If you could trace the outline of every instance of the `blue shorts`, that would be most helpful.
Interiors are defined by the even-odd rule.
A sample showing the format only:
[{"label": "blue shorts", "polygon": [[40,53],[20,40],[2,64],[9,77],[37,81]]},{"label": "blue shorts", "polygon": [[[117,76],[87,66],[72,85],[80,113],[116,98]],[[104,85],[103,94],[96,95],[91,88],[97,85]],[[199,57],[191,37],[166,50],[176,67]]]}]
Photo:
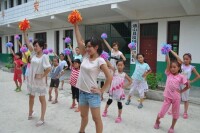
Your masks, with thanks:
[{"label": "blue shorts", "polygon": [[22,71],[23,75],[25,75],[27,67],[27,65],[25,65],[22,67]]},{"label": "blue shorts", "polygon": [[86,106],[87,105],[92,108],[96,108],[100,107],[101,103],[101,98],[99,94],[88,93],[86,92],[80,91],[79,94],[79,105],[82,106]]}]

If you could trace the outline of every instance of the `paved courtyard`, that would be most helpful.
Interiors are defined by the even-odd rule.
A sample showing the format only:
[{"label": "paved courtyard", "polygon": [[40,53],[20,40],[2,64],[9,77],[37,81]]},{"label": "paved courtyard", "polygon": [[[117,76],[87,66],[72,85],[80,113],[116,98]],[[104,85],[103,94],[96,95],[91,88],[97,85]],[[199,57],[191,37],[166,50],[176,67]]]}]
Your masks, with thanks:
[{"label": "paved courtyard", "polygon": [[[80,114],[74,112],[74,110],[69,109],[72,101],[70,91],[70,86],[66,83],[63,91],[59,92],[59,103],[54,105],[48,102],[47,103],[47,108],[45,120],[46,124],[40,127],[36,127],[35,124],[38,120],[40,115],[40,104],[37,96],[35,100],[34,110],[36,114],[33,120],[27,120],[28,110],[28,96],[26,90],[26,84],[24,83],[22,88],[22,92],[17,93],[13,90],[15,89],[15,85],[12,79],[13,75],[12,73],[4,72],[0,70],[0,133],[77,133],[79,129],[80,123]],[[167,115],[161,122],[161,128],[158,130],[153,129],[154,122],[157,114],[160,108],[161,108],[162,102],[155,101],[149,100],[145,100],[144,104],[144,108],[139,110],[137,107],[137,98],[134,98],[132,103],[128,106],[124,105],[123,108],[123,115],[122,113],[123,122],[117,125],[114,121],[117,115],[117,106],[115,101],[109,109],[108,118],[103,118],[104,129],[104,133],[166,133],[170,127],[171,121],[171,116]],[[189,113],[189,120],[184,120],[181,116],[176,126],[175,133],[200,133],[200,106],[191,103]],[[87,133],[95,133],[95,126],[93,122],[90,113],[90,117],[86,132]],[[102,103],[101,110],[103,111],[106,102],[106,98]],[[181,109],[183,110],[183,105],[181,105]]]}]

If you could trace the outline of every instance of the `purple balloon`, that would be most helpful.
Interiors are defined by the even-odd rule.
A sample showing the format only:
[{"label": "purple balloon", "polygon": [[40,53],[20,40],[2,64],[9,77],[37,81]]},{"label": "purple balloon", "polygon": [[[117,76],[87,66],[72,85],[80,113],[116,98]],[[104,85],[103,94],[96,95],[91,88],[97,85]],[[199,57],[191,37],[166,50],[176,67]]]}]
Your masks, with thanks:
[{"label": "purple balloon", "polygon": [[103,51],[101,55],[99,56],[101,57],[105,60],[108,60],[110,56],[109,55],[107,52]]},{"label": "purple balloon", "polygon": [[71,43],[71,38],[70,37],[66,37],[64,41],[64,42],[68,44]]},{"label": "purple balloon", "polygon": [[32,44],[33,40],[32,38],[31,38],[29,38],[29,42],[31,42]]},{"label": "purple balloon", "polygon": [[12,42],[8,42],[7,44],[6,42],[6,47],[13,47],[13,43]]},{"label": "purple balloon", "polygon": [[50,48],[48,49],[49,53],[53,53],[53,50],[54,49]]},{"label": "purple balloon", "polygon": [[48,49],[44,49],[43,52],[43,54],[48,54],[49,53]]},{"label": "purple balloon", "polygon": [[162,44],[161,53],[165,55],[169,53],[171,51],[172,47],[170,44],[164,43]]},{"label": "purple balloon", "polygon": [[15,35],[15,39],[18,40],[20,40],[20,36],[19,35]]},{"label": "purple balloon", "polygon": [[28,51],[28,48],[26,47],[21,47],[20,50],[23,54],[24,53]]},{"label": "purple balloon", "polygon": [[136,43],[134,42],[132,42],[128,44],[129,49],[134,50],[136,47]]},{"label": "purple balloon", "polygon": [[69,48],[65,48],[63,51],[64,55],[70,55],[71,54],[71,50]]},{"label": "purple balloon", "polygon": [[107,34],[106,33],[102,33],[101,37],[102,39],[106,39],[107,38]]}]

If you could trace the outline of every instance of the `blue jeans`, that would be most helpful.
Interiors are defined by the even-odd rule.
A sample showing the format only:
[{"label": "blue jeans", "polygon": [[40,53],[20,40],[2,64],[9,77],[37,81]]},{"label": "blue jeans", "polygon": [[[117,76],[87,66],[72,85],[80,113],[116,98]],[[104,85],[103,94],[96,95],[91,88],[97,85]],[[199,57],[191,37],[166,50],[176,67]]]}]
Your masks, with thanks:
[{"label": "blue jeans", "polygon": [[88,106],[92,108],[96,108],[100,107],[101,103],[101,96],[99,94],[89,93],[81,91],[79,93],[79,105],[82,106]]}]

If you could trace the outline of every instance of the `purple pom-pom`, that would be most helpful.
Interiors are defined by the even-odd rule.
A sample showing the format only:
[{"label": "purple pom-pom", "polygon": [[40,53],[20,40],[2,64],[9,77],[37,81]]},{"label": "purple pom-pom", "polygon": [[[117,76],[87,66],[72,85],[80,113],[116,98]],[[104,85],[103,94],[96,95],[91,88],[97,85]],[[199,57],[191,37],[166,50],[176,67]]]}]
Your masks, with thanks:
[{"label": "purple pom-pom", "polygon": [[28,51],[28,48],[26,47],[21,47],[20,50],[23,54],[24,53]]},{"label": "purple pom-pom", "polygon": [[64,42],[68,44],[71,43],[71,38],[70,37],[66,37],[64,41]]},{"label": "purple pom-pom", "polygon": [[109,55],[107,52],[103,51],[100,56],[101,57],[105,60],[108,60],[110,56]]},{"label": "purple pom-pom", "polygon": [[130,50],[134,50],[136,47],[136,43],[134,42],[132,42],[128,44],[128,46]]},{"label": "purple pom-pom", "polygon": [[63,51],[64,55],[70,55],[71,54],[71,50],[69,48],[65,48]]},{"label": "purple pom-pom", "polygon": [[165,55],[169,53],[171,51],[172,47],[170,44],[164,43],[162,44],[161,53]]},{"label": "purple pom-pom", "polygon": [[31,38],[29,38],[29,42],[31,42],[32,44],[33,40],[32,38]]},{"label": "purple pom-pom", "polygon": [[19,35],[15,35],[15,39],[18,40],[20,40],[20,36]]},{"label": "purple pom-pom", "polygon": [[102,33],[101,37],[102,39],[106,39],[107,38],[107,34],[106,33]]},{"label": "purple pom-pom", "polygon": [[51,48],[49,48],[48,51],[49,53],[53,53],[53,49]]},{"label": "purple pom-pom", "polygon": [[48,49],[44,49],[43,52],[43,54],[48,54],[49,53]]},{"label": "purple pom-pom", "polygon": [[13,43],[12,42],[8,42],[7,44],[6,42],[6,47],[11,47],[9,48],[13,47]]}]

